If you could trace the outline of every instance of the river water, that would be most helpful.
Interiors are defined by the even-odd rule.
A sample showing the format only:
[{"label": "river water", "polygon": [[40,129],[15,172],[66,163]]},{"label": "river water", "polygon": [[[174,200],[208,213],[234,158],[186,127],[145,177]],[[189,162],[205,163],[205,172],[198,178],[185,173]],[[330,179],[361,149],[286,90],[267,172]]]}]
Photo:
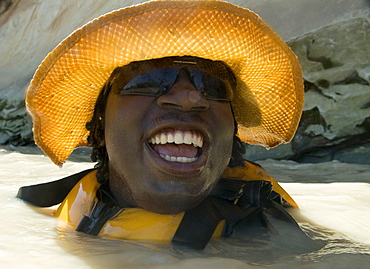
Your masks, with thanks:
[{"label": "river water", "polygon": [[45,209],[37,209],[15,198],[18,188],[22,186],[55,180],[91,167],[92,163],[87,162],[83,152],[77,154],[73,161],[67,162],[61,170],[36,149],[21,149],[21,153],[6,149],[0,149],[0,205],[0,268],[179,268],[370,268],[370,166],[335,162],[315,164],[301,164],[288,161],[278,161],[268,160],[259,162],[269,173],[273,175],[292,196],[300,206],[299,210],[289,211],[312,240],[308,241],[290,233],[289,229],[283,226],[279,228],[279,235],[273,235],[268,238],[255,238],[249,241],[236,238],[212,241],[204,251],[194,251],[174,248],[168,244],[123,241],[97,237],[81,234],[67,228],[57,228],[57,220],[52,217],[53,208]]}]

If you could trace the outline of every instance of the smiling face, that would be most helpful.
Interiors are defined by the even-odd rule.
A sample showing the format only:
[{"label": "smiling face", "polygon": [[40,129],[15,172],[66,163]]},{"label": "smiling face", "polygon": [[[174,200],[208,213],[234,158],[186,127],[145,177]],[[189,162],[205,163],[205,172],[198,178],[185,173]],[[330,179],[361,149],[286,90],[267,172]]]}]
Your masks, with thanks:
[{"label": "smiling face", "polygon": [[166,94],[156,97],[133,95],[134,96],[121,95],[113,90],[109,93],[106,105],[105,116],[105,140],[109,161],[109,182],[110,188],[115,198],[121,206],[138,206],[150,211],[161,213],[177,213],[194,207],[206,197],[220,178],[229,161],[231,155],[234,131],[234,121],[229,102],[207,100],[195,88],[188,73],[185,69],[181,69],[175,82]]}]

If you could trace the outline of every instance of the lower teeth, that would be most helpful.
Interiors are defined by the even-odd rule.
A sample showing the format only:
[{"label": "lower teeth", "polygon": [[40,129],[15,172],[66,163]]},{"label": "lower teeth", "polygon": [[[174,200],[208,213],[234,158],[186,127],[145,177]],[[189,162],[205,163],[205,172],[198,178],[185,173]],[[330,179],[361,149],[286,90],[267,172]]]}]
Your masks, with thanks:
[{"label": "lower teeth", "polygon": [[182,157],[175,157],[167,155],[160,154],[161,157],[166,160],[171,162],[175,162],[186,163],[193,162],[198,158],[196,157],[192,158]]}]

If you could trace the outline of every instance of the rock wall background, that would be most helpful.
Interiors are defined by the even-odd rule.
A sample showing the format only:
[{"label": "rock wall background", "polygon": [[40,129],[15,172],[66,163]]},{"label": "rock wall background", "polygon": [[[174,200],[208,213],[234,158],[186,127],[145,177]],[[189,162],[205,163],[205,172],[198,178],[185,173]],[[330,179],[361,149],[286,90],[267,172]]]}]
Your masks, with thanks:
[{"label": "rock wall background", "polygon": [[250,159],[279,158],[290,159],[302,162],[318,162],[334,160],[338,160],[343,162],[370,163],[370,37],[369,12],[367,16],[352,18],[331,24],[288,41],[289,45],[298,56],[304,72],[305,86],[305,103],[302,118],[298,129],[293,141],[289,144],[281,146],[267,152],[255,147],[250,147]]},{"label": "rock wall background", "polygon": [[[370,26],[370,2],[366,0],[303,0],[299,1],[293,0],[230,0],[229,2],[248,8],[258,13],[291,47],[298,56],[304,70],[305,88],[305,104],[302,119],[296,135],[292,142],[268,151],[261,147],[248,146],[246,157],[251,160],[257,160],[269,158],[282,159],[291,159],[304,162],[321,162],[335,159],[346,162],[370,163]],[[0,0],[0,144],[8,144],[19,146],[32,144],[32,124],[24,105],[24,94],[30,80],[39,63],[55,46],[75,29],[96,17],[117,8],[139,3],[144,1],[94,0],[77,1],[71,0]]]}]

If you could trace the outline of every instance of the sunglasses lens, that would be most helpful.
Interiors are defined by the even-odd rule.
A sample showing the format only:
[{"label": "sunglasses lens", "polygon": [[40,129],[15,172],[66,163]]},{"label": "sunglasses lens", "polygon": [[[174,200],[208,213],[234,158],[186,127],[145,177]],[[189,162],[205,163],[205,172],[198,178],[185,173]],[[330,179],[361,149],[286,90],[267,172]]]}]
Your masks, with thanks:
[{"label": "sunglasses lens", "polygon": [[125,95],[128,94],[137,95],[158,96],[162,94],[166,93],[175,81],[177,73],[177,68],[169,68],[167,69],[157,69],[138,75],[128,82],[122,89],[121,94]]},{"label": "sunglasses lens", "polygon": [[124,84],[125,78],[122,82],[124,86],[119,91],[121,95],[141,95],[158,97],[169,92],[172,86],[175,82],[179,71],[183,68],[187,69],[190,75],[191,73],[192,82],[200,94],[206,99],[220,101],[228,101],[232,100],[227,96],[232,90],[228,89],[224,81],[226,79],[231,75],[226,72],[225,68],[215,68],[218,66],[206,64],[199,68],[201,69],[194,69],[189,66],[182,66],[166,68],[156,68],[138,75],[136,75],[141,68],[135,68],[127,70],[124,77],[132,77]]},{"label": "sunglasses lens", "polygon": [[199,92],[207,99],[212,100],[221,100],[226,101],[227,99],[227,91],[225,83],[220,79],[207,73],[197,70],[193,70],[194,78],[194,83]]}]

